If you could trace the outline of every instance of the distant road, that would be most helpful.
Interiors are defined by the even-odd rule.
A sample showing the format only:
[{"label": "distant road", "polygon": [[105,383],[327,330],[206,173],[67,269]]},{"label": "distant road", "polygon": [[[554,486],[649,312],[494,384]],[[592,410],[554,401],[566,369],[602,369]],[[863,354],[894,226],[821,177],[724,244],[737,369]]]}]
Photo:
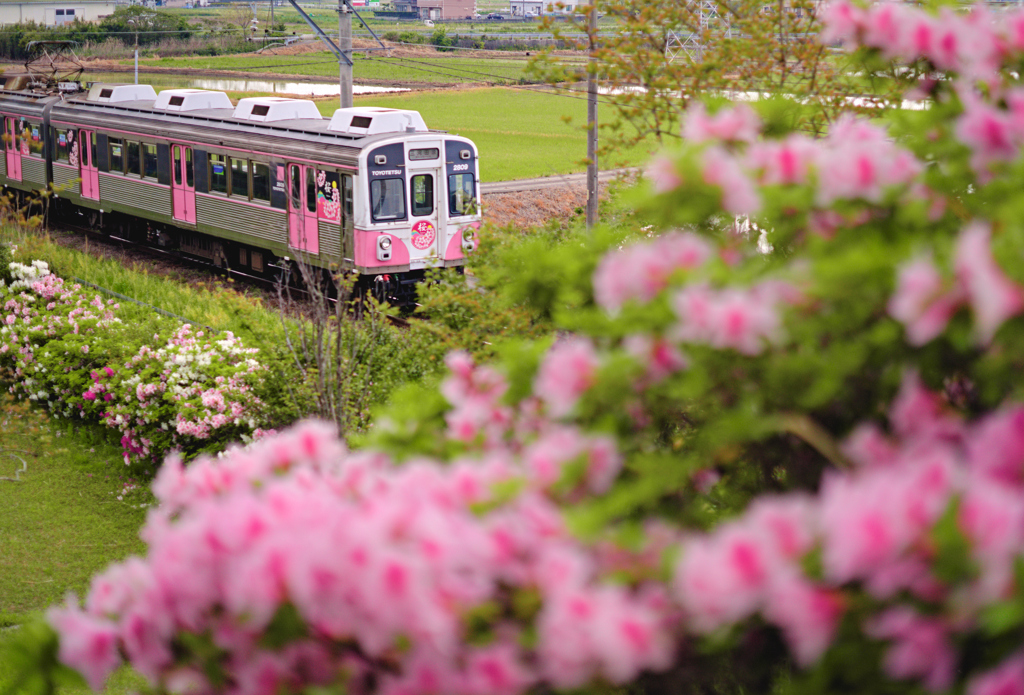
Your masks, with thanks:
[{"label": "distant road", "polygon": [[[580,173],[510,181],[494,182],[481,182],[481,195],[498,194],[548,189],[556,189],[571,185],[586,184],[586,172]],[[634,174],[640,170],[633,168],[599,171],[599,182],[604,183],[621,175]]]}]

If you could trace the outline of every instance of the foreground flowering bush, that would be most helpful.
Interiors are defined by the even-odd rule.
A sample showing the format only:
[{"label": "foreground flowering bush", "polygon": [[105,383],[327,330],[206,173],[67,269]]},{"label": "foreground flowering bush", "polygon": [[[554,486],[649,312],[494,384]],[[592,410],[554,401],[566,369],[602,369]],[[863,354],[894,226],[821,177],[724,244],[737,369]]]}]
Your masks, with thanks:
[{"label": "foreground flowering bush", "polygon": [[227,442],[263,434],[258,425],[262,403],[251,391],[264,370],[254,358],[256,350],[244,348],[230,333],[212,339],[184,324],[167,339],[157,334],[145,337],[157,348],[145,344],[118,318],[119,304],[88,293],[51,273],[45,261],[34,261],[31,266],[11,262],[12,284],[0,287],[0,369],[9,370],[11,392],[46,406],[55,417],[96,422],[119,431],[126,464],[159,462],[167,453],[175,449],[190,453],[221,450]]},{"label": "foreground flowering bush", "polygon": [[629,240],[607,231],[590,243],[537,254],[493,282],[561,323],[565,336],[553,344],[510,346],[498,366],[478,366],[456,353],[440,390],[413,390],[383,414],[365,450],[347,452],[324,426],[310,423],[217,460],[165,464],[154,486],[160,504],[143,531],[151,550],[96,577],[83,606],[73,599],[48,613],[61,659],[97,686],[124,659],[162,691],[265,693],[323,688],[348,693],[475,695],[627,687],[648,692],[949,692],[985,695],[1024,693],[1024,273],[1024,225],[1018,192],[1024,188],[1016,92],[1022,64],[1024,13],[933,15],[922,9],[836,5],[831,9],[830,37],[848,42],[872,70],[899,58],[910,69],[890,71],[930,107],[892,114],[887,125],[844,117],[819,141],[789,132],[780,106],[691,111],[685,120],[688,147],[651,164],[652,190],[635,222],[662,224]]}]

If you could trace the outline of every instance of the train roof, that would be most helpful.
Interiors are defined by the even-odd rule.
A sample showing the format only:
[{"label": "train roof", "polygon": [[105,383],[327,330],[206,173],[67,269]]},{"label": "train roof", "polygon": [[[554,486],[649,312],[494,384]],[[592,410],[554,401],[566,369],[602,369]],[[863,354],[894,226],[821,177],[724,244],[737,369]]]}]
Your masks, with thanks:
[{"label": "train roof", "polygon": [[145,120],[152,128],[170,127],[176,130],[183,126],[206,124],[219,133],[244,137],[255,135],[331,144],[354,149],[362,149],[399,134],[444,133],[428,129],[418,111],[368,107],[339,108],[330,119],[322,118],[313,101],[278,97],[244,98],[234,107],[224,92],[190,89],[167,89],[157,94],[150,85],[92,83],[88,90],[72,94],[48,95],[27,91],[0,90],[0,103],[8,100],[22,104],[29,113],[40,111],[51,102],[65,119],[72,110],[84,125],[109,126],[111,117],[119,116]]}]

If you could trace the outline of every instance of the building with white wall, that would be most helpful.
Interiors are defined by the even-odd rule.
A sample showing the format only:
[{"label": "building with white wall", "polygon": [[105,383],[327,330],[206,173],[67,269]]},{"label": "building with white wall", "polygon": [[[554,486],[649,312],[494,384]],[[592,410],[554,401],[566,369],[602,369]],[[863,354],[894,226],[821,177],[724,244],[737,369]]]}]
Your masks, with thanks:
[{"label": "building with white wall", "polygon": [[511,15],[514,17],[523,17],[538,16],[541,14],[544,4],[543,0],[511,0],[510,5]]},{"label": "building with white wall", "polygon": [[92,22],[97,21],[113,13],[118,3],[112,0],[21,1],[1,0],[0,5],[0,26],[32,21],[49,26],[54,26],[79,20]]}]

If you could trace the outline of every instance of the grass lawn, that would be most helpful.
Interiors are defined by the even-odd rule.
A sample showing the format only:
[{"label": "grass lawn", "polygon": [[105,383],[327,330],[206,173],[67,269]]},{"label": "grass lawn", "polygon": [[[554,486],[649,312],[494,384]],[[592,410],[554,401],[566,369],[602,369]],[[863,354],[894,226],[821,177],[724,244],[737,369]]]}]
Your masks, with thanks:
[{"label": "grass lawn", "polygon": [[11,478],[23,464],[9,454],[13,453],[25,460],[27,471],[20,473],[20,481],[0,480],[3,501],[0,510],[0,623],[17,623],[23,615],[61,601],[69,590],[83,597],[91,576],[111,563],[146,549],[137,534],[145,519],[145,508],[139,507],[151,499],[147,487],[124,494],[124,488],[135,483],[126,473],[119,448],[104,444],[99,437],[87,432],[72,433],[69,423],[50,419],[38,409],[29,409],[6,394],[0,400],[0,477]]},{"label": "grass lawn", "polygon": [[[0,627],[20,624],[32,614],[45,610],[50,604],[62,602],[68,591],[84,597],[91,577],[111,563],[146,550],[137,533],[145,520],[145,505],[152,499],[146,487],[125,493],[125,486],[134,483],[125,475],[119,449],[104,444],[87,432],[72,432],[65,422],[51,420],[40,411],[15,402],[5,393],[0,396],[0,477],[11,478],[23,465],[8,454],[13,452],[25,460],[27,468],[18,481],[0,480],[0,614]],[[140,688],[144,681],[129,669],[121,668],[108,686],[109,693],[127,693]],[[0,693],[13,684],[13,667],[0,658]],[[1,631],[0,651],[6,640],[15,639],[16,631]],[[88,689],[62,689],[66,693],[87,693]]]},{"label": "grass lawn", "polygon": [[[472,139],[480,149],[481,180],[488,182],[510,180],[585,171],[586,135],[579,127],[586,124],[586,99],[561,96],[546,91],[511,88],[480,88],[453,92],[418,92],[361,96],[354,99],[355,104],[419,110],[429,128],[443,130]],[[649,156],[643,146],[617,155],[616,161],[601,162],[602,169],[623,165],[632,166],[642,164]],[[338,106],[335,101],[320,101],[318,105],[324,116],[330,116]],[[599,120],[612,118],[610,109],[599,108]],[[563,117],[572,118],[570,123],[563,122]]]}]

